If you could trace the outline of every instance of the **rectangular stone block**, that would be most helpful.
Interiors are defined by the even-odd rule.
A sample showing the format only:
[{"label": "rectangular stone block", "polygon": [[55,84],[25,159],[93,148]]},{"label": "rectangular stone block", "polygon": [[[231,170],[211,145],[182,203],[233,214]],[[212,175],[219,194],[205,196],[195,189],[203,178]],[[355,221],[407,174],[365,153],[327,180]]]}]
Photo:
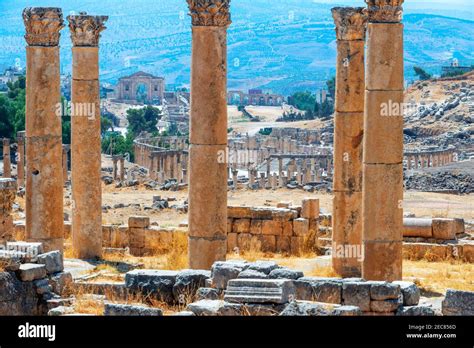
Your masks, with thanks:
[{"label": "rectangular stone block", "polygon": [[297,218],[299,214],[297,210],[293,209],[282,209],[278,208],[280,209],[274,209],[272,213],[272,219],[276,221],[290,221]]},{"label": "rectangular stone block", "polygon": [[295,256],[299,256],[303,251],[304,247],[304,237],[297,236],[293,236],[292,238],[291,236],[291,254]]},{"label": "rectangular stone block", "polygon": [[386,165],[382,163],[377,165],[364,165],[364,182],[362,218],[363,218],[363,240],[372,241],[394,241],[401,242],[403,238],[403,169],[402,164]]},{"label": "rectangular stone block", "polygon": [[238,206],[228,206],[227,210],[229,218],[240,219],[246,218],[250,219],[252,216],[250,207]]},{"label": "rectangular stone block", "polygon": [[99,59],[98,57],[99,51],[97,47],[72,47],[73,57],[73,64],[72,68],[74,77],[81,80],[98,80],[99,69],[98,65]]},{"label": "rectangular stone block", "polygon": [[461,234],[465,233],[465,223],[464,219],[460,218],[456,218],[454,219],[455,223],[455,233],[457,234]]},{"label": "rectangular stone block", "polygon": [[352,305],[357,306],[364,312],[371,312],[371,306],[370,308],[371,301],[370,292],[371,284],[363,282],[344,282],[342,286],[342,297],[344,305]]},{"label": "rectangular stone block", "polygon": [[322,302],[326,303],[341,304],[342,302],[342,282],[335,278],[304,277],[294,281],[294,283],[296,290],[296,299],[300,300]]},{"label": "rectangular stone block", "polygon": [[241,233],[250,233],[250,224],[251,220],[249,219],[244,218],[240,219],[235,219],[233,223],[232,232],[240,234]]},{"label": "rectangular stone block", "polygon": [[150,219],[149,217],[141,216],[130,216],[128,222],[128,226],[131,228],[148,228],[150,225]]},{"label": "rectangular stone block", "polygon": [[106,247],[110,247],[111,245],[113,229],[113,226],[111,225],[103,225],[102,228],[102,238],[103,246]]},{"label": "rectangular stone block", "polygon": [[367,31],[366,74],[366,88],[369,90],[402,90],[404,86],[403,37],[403,24],[399,23],[369,23]]},{"label": "rectangular stone block", "polygon": [[319,214],[320,204],[319,199],[313,198],[307,198],[303,199],[302,204],[301,217],[310,220],[319,218]]},{"label": "rectangular stone block", "polygon": [[426,243],[403,243],[403,253],[407,259],[414,260],[418,260],[427,259],[431,261],[443,261],[447,259],[452,253],[452,247],[449,245],[436,244]]},{"label": "rectangular stone block", "polygon": [[291,280],[269,279],[233,279],[228,281],[228,286],[225,292],[224,300],[229,302],[238,303],[269,303],[282,304],[290,302],[294,298],[295,292],[295,288]]},{"label": "rectangular stone block", "polygon": [[453,219],[449,219],[435,218],[433,221],[432,225],[433,231],[433,238],[447,240],[451,240],[456,239],[456,224],[454,220]]},{"label": "rectangular stone block", "polygon": [[262,223],[262,234],[265,235],[281,235],[282,233],[282,225],[280,221],[268,220],[263,220]]},{"label": "rectangular stone block", "polygon": [[241,250],[249,250],[251,245],[252,237],[253,236],[249,233],[239,233],[237,239],[238,248]]},{"label": "rectangular stone block", "polygon": [[402,262],[403,258],[402,247],[402,242],[380,242],[378,241],[372,242],[364,241],[364,258],[362,264],[362,277],[367,280],[376,280],[387,281],[389,282],[402,280]]},{"label": "rectangular stone block", "polygon": [[307,235],[309,232],[309,220],[304,218],[300,218],[293,221],[293,232],[294,236],[298,236],[302,237]]},{"label": "rectangular stone block", "polygon": [[190,237],[188,241],[189,268],[193,269],[210,269],[214,263],[214,262],[218,261],[225,260],[227,251],[227,242],[226,238],[224,239],[209,240],[202,238]]},{"label": "rectangular stone block", "polygon": [[260,236],[261,246],[261,251],[264,252],[272,252],[272,253],[276,251],[276,237],[278,237],[279,236],[269,235],[262,235]]},{"label": "rectangular stone block", "polygon": [[274,209],[270,208],[254,207],[252,207],[251,210],[251,218],[254,219],[272,219],[272,216]]},{"label": "rectangular stone block", "polygon": [[281,223],[282,225],[282,234],[283,236],[287,236],[289,237],[293,236],[293,222],[291,221],[285,221]]},{"label": "rectangular stone block", "polygon": [[362,149],[363,145],[364,129],[364,114],[362,111],[357,113],[336,113],[334,123],[335,123],[334,142],[334,172],[333,191],[358,192],[362,191],[362,167],[363,153]]},{"label": "rectangular stone block", "polygon": [[258,235],[262,234],[262,220],[254,219],[251,220],[250,229],[250,233],[253,235]]},{"label": "rectangular stone block", "polygon": [[71,237],[72,229],[72,223],[69,221],[64,221],[64,237],[65,239],[69,239]]},{"label": "rectangular stone block", "polygon": [[276,252],[282,252],[286,253],[291,251],[291,236],[285,235],[281,235],[283,236],[276,236]]},{"label": "rectangular stone block", "polygon": [[403,129],[404,125],[403,112],[403,105],[404,99],[403,90],[398,91],[366,91],[366,95],[363,144],[363,162],[366,164],[398,164],[403,162]]},{"label": "rectangular stone block", "polygon": [[20,265],[19,274],[20,279],[24,282],[32,281],[45,278],[47,274],[46,270],[45,265],[39,264],[31,264],[28,263]]},{"label": "rectangular stone block", "polygon": [[227,234],[232,233],[233,220],[235,219],[229,218],[227,220]]}]

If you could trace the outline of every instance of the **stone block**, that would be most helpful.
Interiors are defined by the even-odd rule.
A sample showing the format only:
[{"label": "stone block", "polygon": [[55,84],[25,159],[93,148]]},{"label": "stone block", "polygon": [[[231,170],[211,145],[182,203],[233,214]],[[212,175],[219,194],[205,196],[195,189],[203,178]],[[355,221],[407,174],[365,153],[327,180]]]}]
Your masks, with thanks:
[{"label": "stone block", "polygon": [[64,294],[72,290],[73,282],[73,278],[71,273],[67,272],[58,272],[60,273],[51,274],[49,279],[49,283],[52,287],[52,291],[57,294],[62,296]]},{"label": "stone block", "polygon": [[474,316],[474,292],[468,291],[461,291],[449,289],[448,288],[445,298],[442,303],[442,314],[446,316]]},{"label": "stone block", "polygon": [[220,300],[199,300],[199,301],[192,303],[187,306],[186,311],[189,311],[193,313],[197,316],[215,316],[219,315],[219,310],[224,306],[224,301]]},{"label": "stone block", "polygon": [[45,265],[46,270],[48,274],[51,274],[63,271],[64,270],[63,259],[62,254],[58,251],[52,251],[47,253],[41,254],[37,256],[37,263]]},{"label": "stone block", "polygon": [[232,279],[236,279],[241,272],[248,267],[248,263],[244,261],[236,261],[219,261],[214,263],[211,270],[212,287],[219,289],[226,289],[228,281]]},{"label": "stone block", "polygon": [[211,271],[203,270],[182,270],[177,275],[172,289],[175,300],[178,303],[184,303],[186,299],[193,298],[195,295],[198,289],[204,287],[207,279],[211,279]]},{"label": "stone block", "polygon": [[298,236],[294,236],[292,237],[291,238],[291,255],[296,256],[298,256],[303,252],[304,248],[304,237]]},{"label": "stone block", "polygon": [[233,225],[232,229],[233,233],[239,233],[237,234],[246,233],[250,233],[250,224],[251,220],[250,219],[238,218],[240,219],[235,219]]},{"label": "stone block", "polygon": [[290,302],[294,298],[295,292],[295,288],[292,281],[280,279],[233,279],[228,282],[228,286],[225,292],[224,300],[229,302],[244,303],[267,303],[282,304]]},{"label": "stone block", "polygon": [[396,300],[400,297],[401,293],[401,289],[400,285],[386,282],[372,282],[370,290],[370,295],[372,300],[379,301],[389,300],[392,299]]},{"label": "stone block", "polygon": [[280,316],[330,316],[338,306],[333,304],[313,302],[307,301],[291,301],[280,314]]},{"label": "stone block", "polygon": [[[233,227],[233,220],[235,219],[229,218],[227,220],[227,234],[228,234],[232,233]],[[187,225],[186,227],[188,227]]]},{"label": "stone block", "polygon": [[456,239],[456,224],[454,220],[453,219],[449,219],[435,218],[432,225],[433,231],[433,238],[445,240],[451,240]]},{"label": "stone block", "polygon": [[69,239],[71,237],[72,229],[72,223],[69,221],[64,221],[64,239]]},{"label": "stone block", "polygon": [[282,234],[282,225],[280,221],[270,220],[263,220],[262,223],[262,234],[265,235],[271,235],[278,236]]},{"label": "stone block", "polygon": [[302,237],[307,235],[309,231],[309,220],[305,218],[298,218],[293,221],[293,232],[294,236],[297,236]]},{"label": "stone block", "polygon": [[237,235],[237,244],[239,249],[242,250],[250,250],[250,249],[252,242],[252,235],[249,233],[241,233]]},{"label": "stone block", "polygon": [[272,253],[276,252],[276,238],[279,236],[269,235],[262,235],[258,237],[261,243],[261,248],[260,248],[262,252],[268,252]]},{"label": "stone block", "polygon": [[276,252],[287,253],[291,251],[291,236],[281,235],[283,236],[276,236]]},{"label": "stone block", "polygon": [[406,306],[414,306],[418,305],[420,298],[421,295],[420,290],[413,282],[403,281],[394,281],[393,284],[398,285],[400,286],[403,297],[403,305]]},{"label": "stone block", "polygon": [[20,265],[20,266],[19,272],[18,270],[20,280],[25,282],[32,281],[40,279],[45,278],[47,274],[45,265],[37,264],[33,264],[28,263]]},{"label": "stone block", "polygon": [[320,302],[328,303],[341,304],[342,302],[342,283],[339,279],[333,278],[304,277],[303,277],[294,281],[296,292],[296,299],[300,300]]},{"label": "stone block", "polygon": [[291,221],[283,221],[282,223],[281,221],[282,227],[282,235],[285,236],[289,237],[293,236],[293,222]]},{"label": "stone block", "polygon": [[206,288],[204,287],[197,290],[196,296],[198,300],[219,300],[221,296],[222,292],[218,289],[210,288]]},{"label": "stone block", "polygon": [[364,279],[371,280],[394,281],[402,279],[402,262],[403,258],[402,247],[402,242],[364,242],[365,253],[365,257],[362,264],[362,276]]},{"label": "stone block", "polygon": [[362,315],[362,312],[360,308],[356,306],[350,306],[346,305],[348,306],[341,306],[334,309],[333,315],[336,316],[358,316]]},{"label": "stone block", "polygon": [[128,226],[131,228],[148,228],[150,225],[150,219],[149,217],[141,216],[130,216],[128,222]]},{"label": "stone block", "polygon": [[238,206],[228,206],[227,210],[228,216],[228,218],[239,219],[250,219],[252,216],[250,207]]},{"label": "stone block", "polygon": [[174,271],[158,270],[133,270],[125,274],[125,285],[131,292],[141,292],[145,296],[151,295],[158,298],[167,303],[174,303],[173,287],[175,284],[178,272]]},{"label": "stone block", "polygon": [[104,316],[163,316],[163,311],[158,308],[152,308],[140,305],[131,305],[125,304],[107,303],[107,301],[104,305]]},{"label": "stone block", "polygon": [[301,217],[310,220],[319,218],[319,214],[320,204],[319,199],[315,198],[307,198],[303,199],[302,204]]},{"label": "stone block", "polygon": [[269,277],[271,279],[289,279],[296,280],[300,278],[305,277],[304,276],[303,272],[290,269],[286,268],[277,268],[279,269],[275,269],[270,272]]},{"label": "stone block", "polygon": [[290,221],[294,219],[298,218],[298,211],[293,208],[294,209],[289,209],[277,208],[272,211],[272,220],[284,222],[285,221]]},{"label": "stone block", "polygon": [[474,263],[474,242],[468,242],[466,241],[461,244],[462,248],[462,259],[466,262]]},{"label": "stone block", "polygon": [[251,210],[251,218],[254,219],[264,219],[262,220],[268,219],[272,219],[272,217],[274,209],[270,208],[254,207],[252,207]]},{"label": "stone block", "polygon": [[252,219],[250,225],[250,234],[254,235],[258,235],[262,234],[262,220],[254,219]]},{"label": "stone block", "polygon": [[350,305],[357,306],[364,312],[371,312],[371,299],[370,294],[371,284],[362,282],[344,282],[342,285],[342,299],[344,305]]},{"label": "stone block", "polygon": [[401,304],[398,299],[390,299],[392,300],[376,301],[371,301],[370,306],[371,311],[374,312],[381,313],[385,313],[396,312]]},{"label": "stone block", "polygon": [[436,314],[432,307],[426,306],[421,305],[419,306],[403,306],[398,309],[396,313],[397,316],[435,316]]},{"label": "stone block", "polygon": [[249,264],[248,267],[249,270],[254,270],[268,275],[271,271],[281,268],[275,262],[271,261],[256,261]]},{"label": "stone block", "polygon": [[454,221],[454,229],[456,234],[461,234],[465,233],[465,223],[464,219],[460,218],[455,218]]},{"label": "stone block", "polygon": [[188,240],[188,244],[189,266],[192,269],[210,269],[214,262],[221,260],[225,260],[227,252],[227,242],[226,238],[220,239],[209,240],[206,238],[190,237]]},{"label": "stone block", "polygon": [[239,273],[238,278],[239,279],[267,279],[269,278],[267,274],[254,270],[247,269]]}]

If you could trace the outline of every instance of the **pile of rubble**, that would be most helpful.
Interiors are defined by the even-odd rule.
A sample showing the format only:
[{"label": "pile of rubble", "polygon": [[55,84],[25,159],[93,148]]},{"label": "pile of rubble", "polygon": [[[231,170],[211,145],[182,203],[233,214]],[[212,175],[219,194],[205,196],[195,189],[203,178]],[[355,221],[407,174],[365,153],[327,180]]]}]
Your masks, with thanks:
[{"label": "pile of rubble", "polygon": [[43,253],[42,243],[8,242],[0,251],[0,315],[45,315],[60,302],[62,294],[68,291],[73,281],[71,273],[64,272],[62,254],[58,251]]},{"label": "pile of rubble", "polygon": [[425,173],[427,172],[420,173],[416,172],[405,178],[404,184],[406,190],[414,190],[428,192],[449,192],[461,194],[469,194],[474,192],[474,177],[468,174],[452,172],[443,172]]}]

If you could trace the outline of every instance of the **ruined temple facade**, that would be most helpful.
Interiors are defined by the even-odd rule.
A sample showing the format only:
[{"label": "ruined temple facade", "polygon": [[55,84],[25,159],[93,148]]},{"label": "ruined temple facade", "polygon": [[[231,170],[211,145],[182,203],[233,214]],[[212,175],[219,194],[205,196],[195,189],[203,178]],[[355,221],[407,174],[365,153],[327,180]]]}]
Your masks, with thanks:
[{"label": "ruined temple facade", "polygon": [[134,103],[139,104],[143,103],[148,104],[155,104],[160,105],[163,103],[165,90],[165,79],[162,77],[158,77],[141,71],[128,76],[120,78],[116,90],[116,100],[119,102]]},{"label": "ruined temple facade", "polygon": [[228,91],[228,95],[227,97],[229,105],[241,105],[245,106],[249,105],[270,106],[280,106],[287,100],[283,95],[277,94],[265,93],[261,90],[257,89],[251,89],[247,93],[240,91],[234,90]]}]

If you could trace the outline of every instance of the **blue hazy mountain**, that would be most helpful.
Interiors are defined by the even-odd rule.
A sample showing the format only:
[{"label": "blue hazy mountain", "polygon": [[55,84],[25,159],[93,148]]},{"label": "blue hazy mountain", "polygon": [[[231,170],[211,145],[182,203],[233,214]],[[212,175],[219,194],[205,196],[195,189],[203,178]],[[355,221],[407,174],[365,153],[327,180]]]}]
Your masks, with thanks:
[{"label": "blue hazy mountain", "polygon": [[[335,34],[330,9],[339,4],[364,6],[364,1],[329,1],[317,2],[310,0],[232,0],[232,25],[229,29],[228,41],[229,71],[229,89],[263,88],[287,94],[297,90],[320,88],[335,73]],[[102,0],[98,1],[78,0],[0,0],[0,69],[16,63],[25,66],[24,30],[21,14],[23,8],[29,6],[62,6],[65,15],[81,11],[109,16],[108,29],[103,32],[101,43],[101,81],[114,83],[117,78],[141,70],[165,77],[168,85],[187,86],[189,82],[191,45],[191,29],[185,0]],[[433,73],[439,73],[441,65],[449,64],[454,57],[462,64],[472,64],[474,60],[474,23],[470,7],[450,6],[450,0],[444,5],[437,4],[428,10],[419,4],[407,9],[404,17],[405,29],[405,46],[406,80],[413,79],[412,65],[418,65]],[[61,40],[61,65],[63,73],[69,73],[71,64],[71,45],[67,27],[64,28]]]}]

